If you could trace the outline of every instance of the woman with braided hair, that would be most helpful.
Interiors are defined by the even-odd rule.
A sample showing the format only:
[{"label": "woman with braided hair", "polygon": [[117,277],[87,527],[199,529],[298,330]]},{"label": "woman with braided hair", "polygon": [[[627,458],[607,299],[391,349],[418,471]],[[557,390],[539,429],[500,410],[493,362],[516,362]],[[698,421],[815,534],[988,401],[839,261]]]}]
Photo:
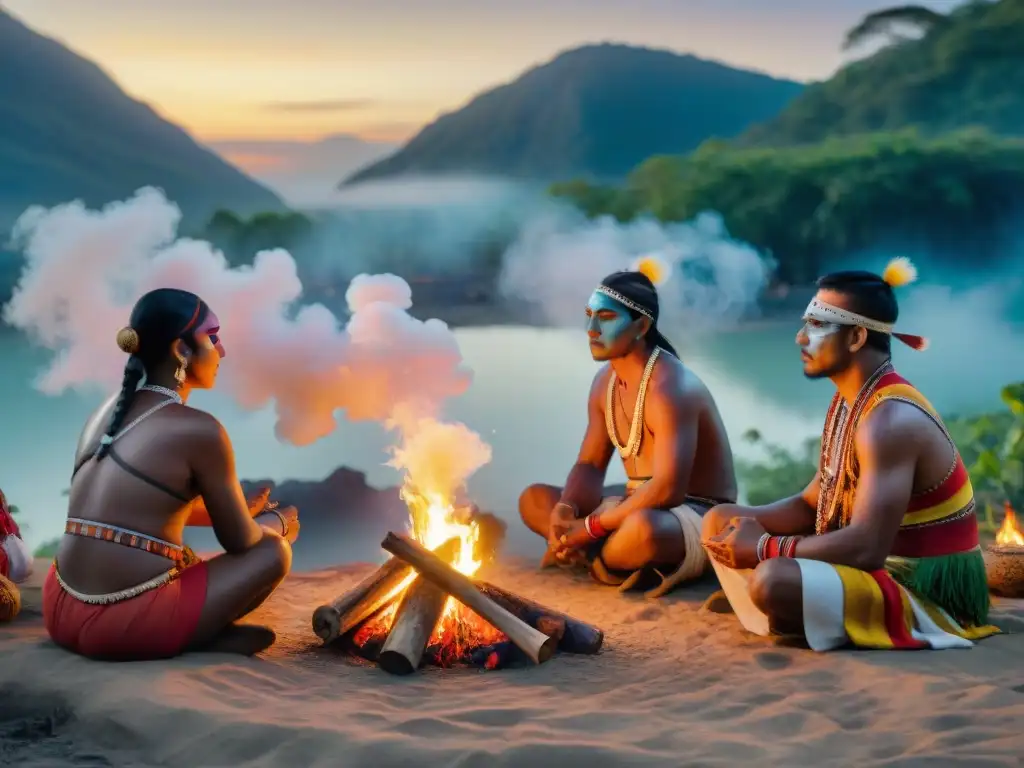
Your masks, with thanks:
[{"label": "woman with braided hair", "polygon": [[[72,477],[65,534],[44,585],[44,618],[49,635],[57,644],[84,656],[115,660],[164,658],[195,650],[256,654],[274,642],[274,633],[268,628],[233,623],[265,601],[289,571],[298,525],[295,508],[279,510],[267,504],[267,492],[247,502],[235,472],[232,445],[217,419],[186,404],[191,390],[213,388],[224,351],[217,316],[196,294],[174,289],[158,289],[144,295],[134,307],[129,324],[117,334],[117,345],[128,355],[121,390],[89,418],[80,437]],[[181,543],[184,526],[211,526],[226,553],[203,561]]]}]

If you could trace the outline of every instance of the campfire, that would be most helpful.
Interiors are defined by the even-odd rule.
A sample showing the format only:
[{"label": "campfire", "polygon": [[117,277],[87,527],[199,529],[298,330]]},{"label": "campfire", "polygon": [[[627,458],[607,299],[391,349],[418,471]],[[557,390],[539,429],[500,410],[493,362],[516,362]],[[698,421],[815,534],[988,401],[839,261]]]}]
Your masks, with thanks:
[{"label": "campfire", "polygon": [[412,536],[388,533],[381,546],[393,556],[359,584],[330,603],[317,608],[312,619],[314,632],[327,644],[338,643],[357,656],[375,663],[392,674],[411,674],[424,663],[445,667],[465,665],[492,669],[524,663],[544,663],[557,649],[573,653],[596,653],[602,645],[602,631],[474,577],[484,560],[493,553],[494,542],[481,535],[480,518],[469,509],[457,509],[440,495],[419,493],[407,485],[402,494],[411,512]]},{"label": "campfire", "polygon": [[1007,501],[1004,505],[1004,515],[1002,525],[996,534],[995,543],[986,548],[985,557],[989,587],[993,593],[1006,597],[1024,597],[1024,536],[1018,524],[1016,513]]}]

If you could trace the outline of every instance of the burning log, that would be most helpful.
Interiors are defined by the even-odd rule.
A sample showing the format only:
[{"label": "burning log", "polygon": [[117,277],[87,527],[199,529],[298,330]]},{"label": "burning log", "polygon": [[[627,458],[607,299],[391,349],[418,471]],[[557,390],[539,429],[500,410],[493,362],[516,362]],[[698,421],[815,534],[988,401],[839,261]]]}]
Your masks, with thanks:
[{"label": "burning log", "polygon": [[557,636],[559,649],[568,653],[585,654],[597,654],[603,643],[603,632],[599,629],[567,615],[556,611],[489,583],[477,584],[482,592],[504,608],[534,628],[550,636],[556,636],[557,626],[562,628]]},{"label": "burning log", "polygon": [[378,663],[388,673],[403,675],[411,674],[418,668],[433,631],[443,612],[448,596],[441,588],[422,578],[418,578],[405,592],[393,624],[380,652]]},{"label": "burning log", "polygon": [[549,659],[557,647],[557,641],[532,627],[483,593],[470,579],[449,566],[444,560],[409,538],[388,533],[382,543],[383,548],[415,568],[423,579],[431,582],[479,615],[503,633],[535,663],[539,664]]},{"label": "burning log", "polygon": [[[354,628],[395,599],[398,590],[413,573],[413,567],[403,559],[393,557],[349,591],[341,595],[329,604],[318,607],[312,617],[313,630],[327,645]],[[451,538],[430,555],[453,561],[458,555],[460,548],[459,538]]]}]

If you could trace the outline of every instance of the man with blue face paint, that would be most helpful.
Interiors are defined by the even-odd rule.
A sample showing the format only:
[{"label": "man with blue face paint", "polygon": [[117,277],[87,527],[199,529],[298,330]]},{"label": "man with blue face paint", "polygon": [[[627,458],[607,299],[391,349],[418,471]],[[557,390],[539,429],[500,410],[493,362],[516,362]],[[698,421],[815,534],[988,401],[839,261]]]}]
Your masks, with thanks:
[{"label": "man with blue face paint", "polygon": [[[681,583],[702,575],[709,564],[700,539],[701,515],[714,505],[736,499],[736,481],[730,444],[714,400],[704,384],[679,359],[675,350],[657,328],[659,306],[654,265],[641,261],[637,271],[616,272],[603,280],[589,299],[585,311],[591,354],[596,361],[608,363],[597,374],[590,390],[588,427],[576,462],[563,488],[539,484],[528,487],[520,497],[520,514],[528,527],[548,540],[549,548],[542,565],[587,566],[596,580],[626,589],[647,589],[650,596],[660,596]],[[607,467],[617,449],[628,475],[625,497],[602,498]]]}]

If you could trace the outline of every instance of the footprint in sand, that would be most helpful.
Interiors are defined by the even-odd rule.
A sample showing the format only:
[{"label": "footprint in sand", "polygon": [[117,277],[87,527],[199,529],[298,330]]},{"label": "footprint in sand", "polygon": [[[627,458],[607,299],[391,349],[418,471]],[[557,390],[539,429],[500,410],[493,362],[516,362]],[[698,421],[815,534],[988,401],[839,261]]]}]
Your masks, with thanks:
[{"label": "footprint in sand", "polygon": [[631,617],[631,621],[636,622],[651,621],[655,621],[662,617],[665,611],[659,606],[655,605],[651,605],[643,608],[638,611]]},{"label": "footprint in sand", "polygon": [[754,658],[758,665],[764,669],[773,671],[783,669],[792,665],[792,658],[783,654],[771,652],[759,652],[754,654]]},{"label": "footprint in sand", "polygon": [[733,613],[733,610],[724,592],[720,590],[709,596],[701,606],[702,611],[724,614]]}]

